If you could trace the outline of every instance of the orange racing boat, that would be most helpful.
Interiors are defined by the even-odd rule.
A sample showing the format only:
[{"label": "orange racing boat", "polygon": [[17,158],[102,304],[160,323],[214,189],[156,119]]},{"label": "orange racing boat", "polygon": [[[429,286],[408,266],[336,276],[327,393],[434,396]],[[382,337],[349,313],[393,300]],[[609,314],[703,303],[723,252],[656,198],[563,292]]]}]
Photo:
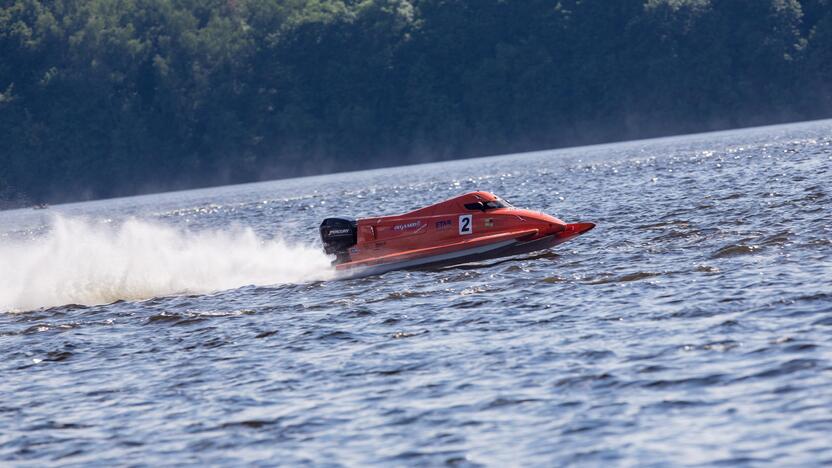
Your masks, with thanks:
[{"label": "orange racing boat", "polygon": [[340,218],[327,218],[321,223],[320,230],[325,252],[337,256],[333,262],[337,271],[345,276],[365,276],[393,270],[421,267],[435,267],[467,263],[547,249],[581,235],[594,227],[594,223],[566,223],[547,214],[513,207],[510,203],[488,192],[478,191],[458,196],[405,214],[355,220]]}]

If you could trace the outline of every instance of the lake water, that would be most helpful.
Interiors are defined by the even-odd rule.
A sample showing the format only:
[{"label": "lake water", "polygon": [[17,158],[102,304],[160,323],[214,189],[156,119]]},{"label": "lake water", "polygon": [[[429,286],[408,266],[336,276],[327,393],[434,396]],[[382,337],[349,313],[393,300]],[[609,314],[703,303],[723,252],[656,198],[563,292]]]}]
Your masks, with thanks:
[{"label": "lake water", "polygon": [[[809,123],[360,172],[57,206],[47,210],[0,211],[0,460],[5,464],[133,464],[442,465],[761,464],[796,465],[832,462],[832,120]],[[492,191],[516,205],[546,212],[567,221],[595,221],[596,229],[552,251],[434,271],[402,271],[338,282],[321,251],[316,227],[324,217],[396,214],[476,189]]]}]

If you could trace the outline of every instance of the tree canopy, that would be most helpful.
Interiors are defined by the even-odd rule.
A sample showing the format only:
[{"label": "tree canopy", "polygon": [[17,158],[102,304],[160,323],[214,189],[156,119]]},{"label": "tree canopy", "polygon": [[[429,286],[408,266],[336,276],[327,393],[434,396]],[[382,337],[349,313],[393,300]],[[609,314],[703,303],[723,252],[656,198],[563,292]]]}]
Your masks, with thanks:
[{"label": "tree canopy", "polygon": [[361,168],[824,117],[832,114],[832,0],[379,0],[7,0],[0,8],[0,198],[6,205],[87,199]]}]

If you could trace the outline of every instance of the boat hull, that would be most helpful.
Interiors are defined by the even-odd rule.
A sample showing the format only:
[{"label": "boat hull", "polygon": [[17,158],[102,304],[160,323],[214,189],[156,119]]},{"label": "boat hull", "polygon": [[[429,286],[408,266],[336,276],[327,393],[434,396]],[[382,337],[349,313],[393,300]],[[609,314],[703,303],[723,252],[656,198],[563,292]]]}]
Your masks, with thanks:
[{"label": "boat hull", "polygon": [[470,263],[523,254],[545,250],[570,240],[588,231],[595,226],[591,223],[575,223],[567,225],[566,229],[560,233],[539,237],[529,233],[523,233],[514,238],[504,239],[497,239],[493,242],[482,245],[470,246],[464,246],[452,251],[429,253],[371,264],[367,263],[346,264],[338,265],[338,278],[355,278],[381,274],[395,270],[424,269],[437,268]]}]

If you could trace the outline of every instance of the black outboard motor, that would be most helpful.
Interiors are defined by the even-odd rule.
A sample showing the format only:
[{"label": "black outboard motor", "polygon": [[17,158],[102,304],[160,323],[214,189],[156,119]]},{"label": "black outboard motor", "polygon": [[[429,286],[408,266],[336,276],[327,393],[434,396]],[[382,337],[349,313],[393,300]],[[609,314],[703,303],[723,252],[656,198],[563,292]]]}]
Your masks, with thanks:
[{"label": "black outboard motor", "polygon": [[357,224],[355,220],[339,218],[326,218],[320,226],[320,232],[325,254],[336,254],[336,259],[332,264],[338,264],[346,262],[350,260],[348,249],[357,243]]}]

